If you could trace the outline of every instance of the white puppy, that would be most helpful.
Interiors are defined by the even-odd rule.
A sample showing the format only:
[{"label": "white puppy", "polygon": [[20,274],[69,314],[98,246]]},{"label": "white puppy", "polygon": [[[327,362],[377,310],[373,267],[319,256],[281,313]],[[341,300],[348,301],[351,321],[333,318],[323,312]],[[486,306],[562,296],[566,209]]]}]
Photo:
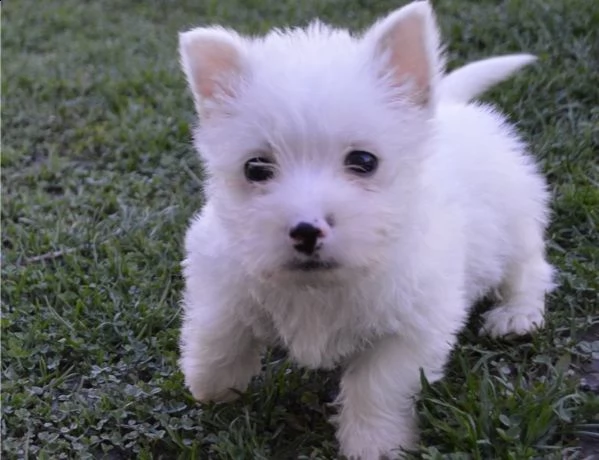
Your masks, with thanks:
[{"label": "white puppy", "polygon": [[199,28],[180,34],[181,59],[201,121],[194,138],[208,174],[205,207],[193,221],[186,237],[184,312],[181,340],[181,366],[192,395],[201,401],[233,399],[260,369],[260,354],[265,344],[281,343],[298,364],[314,369],[343,365],[337,433],[341,452],[351,458],[375,459],[415,446],[417,438],[413,399],[418,392],[420,368],[430,381],[438,380],[474,301],[498,288],[503,302],[487,314],[484,329],[494,336],[528,333],[543,323],[545,293],[552,287],[552,267],[545,261],[543,236],[548,217],[546,186],[524,144],[496,109],[468,101],[534,59],[526,54],[477,62],[445,76],[434,15],[428,2],[415,2],[390,14],[359,37],[315,22],[305,30],[276,30],[261,38],[247,38],[220,27]]}]

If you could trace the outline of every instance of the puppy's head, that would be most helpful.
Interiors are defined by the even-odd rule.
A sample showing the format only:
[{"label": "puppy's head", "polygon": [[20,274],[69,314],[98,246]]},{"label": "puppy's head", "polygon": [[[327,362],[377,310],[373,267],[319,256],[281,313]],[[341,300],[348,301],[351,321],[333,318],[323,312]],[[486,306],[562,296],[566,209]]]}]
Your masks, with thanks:
[{"label": "puppy's head", "polygon": [[246,38],[220,27],[194,29],[180,35],[180,56],[201,122],[194,137],[209,176],[207,195],[233,241],[231,248],[250,272],[263,277],[302,279],[338,279],[355,270],[367,272],[390,258],[389,248],[409,223],[409,215],[417,194],[420,167],[433,136],[429,121],[435,105],[435,91],[441,68],[438,37],[432,11],[427,2],[415,2],[387,16],[358,38],[315,22],[306,29],[274,31],[262,38]]}]

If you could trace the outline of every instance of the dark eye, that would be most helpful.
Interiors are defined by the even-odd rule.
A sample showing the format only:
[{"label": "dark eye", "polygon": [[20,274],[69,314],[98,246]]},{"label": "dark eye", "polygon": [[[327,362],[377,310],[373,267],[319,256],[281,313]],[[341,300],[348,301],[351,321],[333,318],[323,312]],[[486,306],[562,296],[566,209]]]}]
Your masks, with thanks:
[{"label": "dark eye", "polygon": [[246,178],[251,182],[263,182],[271,179],[274,175],[273,162],[267,158],[261,157],[256,157],[247,161],[244,166],[244,173]]},{"label": "dark eye", "polygon": [[361,176],[367,176],[373,174],[378,166],[378,158],[369,152],[360,150],[355,150],[348,153],[344,162],[345,166],[352,172]]}]

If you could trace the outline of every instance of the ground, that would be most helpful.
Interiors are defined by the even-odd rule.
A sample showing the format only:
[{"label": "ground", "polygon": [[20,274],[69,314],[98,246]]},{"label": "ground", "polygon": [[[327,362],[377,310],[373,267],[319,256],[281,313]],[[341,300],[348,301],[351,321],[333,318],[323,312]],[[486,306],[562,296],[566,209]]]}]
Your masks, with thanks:
[{"label": "ground", "polygon": [[[335,391],[335,374],[312,373],[293,367],[278,350],[265,357],[264,371],[237,404],[200,406],[189,397],[177,366],[181,244],[187,220],[202,204],[202,169],[189,143],[194,111],[177,61],[177,31],[209,21],[232,25],[245,32],[261,33],[273,26],[304,23],[315,16],[339,25],[361,28],[402,1],[308,0],[96,0],[19,0],[2,6],[2,452],[9,458],[185,459],[190,458],[241,459],[334,458],[337,446],[328,420]],[[599,2],[592,0],[437,1],[437,8],[444,35],[450,41],[448,61],[452,68],[474,58],[524,50],[539,55],[539,62],[485,96],[503,108],[517,124],[550,181],[554,214],[548,234],[550,259],[559,269],[559,289],[549,297],[548,326],[536,335],[512,343],[477,337],[477,315],[463,334],[443,382],[425,388],[418,410],[422,436],[421,459],[476,459],[583,458],[599,450],[599,404],[597,393],[599,338]]]}]

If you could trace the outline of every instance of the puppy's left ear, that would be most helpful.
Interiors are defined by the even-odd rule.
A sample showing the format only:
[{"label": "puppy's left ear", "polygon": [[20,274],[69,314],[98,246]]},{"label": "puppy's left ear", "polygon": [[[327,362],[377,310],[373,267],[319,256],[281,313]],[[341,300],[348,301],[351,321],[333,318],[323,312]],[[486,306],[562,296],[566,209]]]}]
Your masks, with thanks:
[{"label": "puppy's left ear", "polygon": [[200,117],[208,117],[213,112],[222,108],[223,102],[226,98],[234,98],[240,80],[246,73],[244,54],[244,40],[234,31],[218,27],[207,27],[194,29],[179,34],[179,49],[182,67],[193,95],[197,112]]},{"label": "puppy's left ear", "polygon": [[394,86],[405,88],[406,94],[409,100],[416,105],[424,107],[433,104],[435,88],[443,66],[441,55],[439,34],[432,7],[428,1],[417,1],[395,11],[371,27],[364,37],[373,44],[376,57],[384,59],[384,72],[391,77],[391,81]]}]

